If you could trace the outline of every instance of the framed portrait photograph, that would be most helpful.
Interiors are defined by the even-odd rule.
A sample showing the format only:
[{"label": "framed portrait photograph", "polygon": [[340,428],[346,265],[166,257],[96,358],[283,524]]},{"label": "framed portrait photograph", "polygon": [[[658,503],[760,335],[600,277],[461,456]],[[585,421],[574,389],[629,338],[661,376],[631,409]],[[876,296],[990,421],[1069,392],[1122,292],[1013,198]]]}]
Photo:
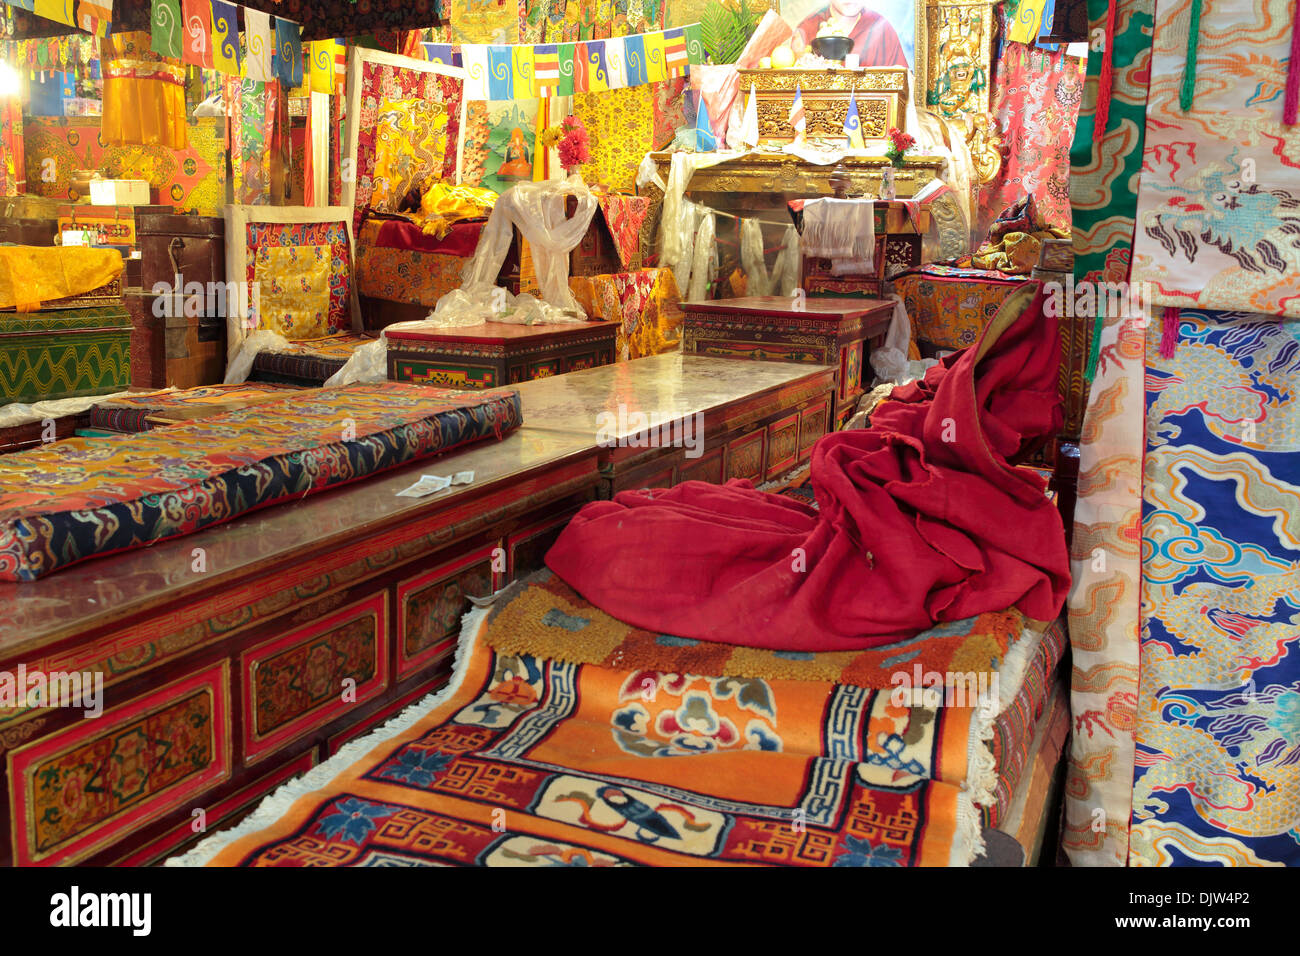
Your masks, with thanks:
[{"label": "framed portrait photograph", "polygon": [[796,31],[791,43],[796,56],[800,56],[820,33],[847,36],[854,41],[850,53],[857,54],[861,67],[906,67],[917,72],[919,36],[923,29],[919,20],[924,10],[924,0],[781,0],[780,11],[782,18]]}]

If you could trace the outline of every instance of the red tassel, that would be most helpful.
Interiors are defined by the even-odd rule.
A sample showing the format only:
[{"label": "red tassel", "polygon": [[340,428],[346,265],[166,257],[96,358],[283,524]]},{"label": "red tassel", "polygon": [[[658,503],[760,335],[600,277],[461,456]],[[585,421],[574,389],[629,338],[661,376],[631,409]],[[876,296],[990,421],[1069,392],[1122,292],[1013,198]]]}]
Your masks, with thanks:
[{"label": "red tassel", "polygon": [[1300,106],[1300,0],[1297,0],[1292,32],[1289,65],[1285,90],[1283,114],[1283,122],[1287,125],[1295,125],[1297,121],[1298,106]]},{"label": "red tassel", "polygon": [[1162,319],[1162,337],[1159,351],[1160,357],[1168,359],[1174,357],[1178,339],[1179,323],[1179,310],[1175,307],[1165,307]]},{"label": "red tassel", "polygon": [[1094,119],[1094,141],[1100,141],[1103,137],[1107,126],[1113,86],[1113,47],[1115,32],[1116,4],[1115,0],[1108,3],[1107,10],[1103,55],[1099,76],[1097,98]]}]

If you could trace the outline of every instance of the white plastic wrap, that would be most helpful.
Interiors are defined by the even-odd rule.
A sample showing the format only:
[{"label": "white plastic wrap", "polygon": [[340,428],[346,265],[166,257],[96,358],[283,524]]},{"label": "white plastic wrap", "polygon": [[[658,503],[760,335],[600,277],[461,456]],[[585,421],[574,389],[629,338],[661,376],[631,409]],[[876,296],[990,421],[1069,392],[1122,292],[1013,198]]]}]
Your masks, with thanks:
[{"label": "white plastic wrap", "polygon": [[911,340],[911,324],[901,297],[892,293],[886,297],[894,302],[893,316],[882,347],[872,350],[869,361],[874,372],[876,386],[884,383],[903,384],[923,376],[926,370],[937,363],[935,359],[911,360],[907,358]]},{"label": "white plastic wrap", "polygon": [[[568,287],[568,254],[584,238],[597,207],[597,200],[577,174],[566,179],[516,184],[500,196],[484,228],[475,251],[462,273],[462,287],[442,297],[428,319],[438,327],[471,325],[489,321],[517,322],[523,324],[569,321],[586,315]],[[543,300],[527,295],[515,296],[494,284],[512,240],[513,227],[517,227],[530,248]],[[577,210],[571,220],[565,217],[566,197],[577,197]]]},{"label": "white plastic wrap", "polygon": [[[382,332],[380,338],[376,341],[363,344],[354,351],[342,368],[323,383],[325,387],[334,387],[358,383],[378,383],[387,381],[386,340]],[[395,325],[409,325],[421,323],[398,323]]]},{"label": "white plastic wrap", "polygon": [[290,346],[289,340],[277,333],[267,330],[260,330],[249,333],[239,344],[238,350],[228,364],[224,381],[228,384],[237,384],[245,381],[250,373],[256,355],[263,350],[284,350]]},{"label": "white plastic wrap", "polygon": [[78,414],[99,403],[126,396],[131,393],[124,391],[110,394],[41,401],[33,403],[12,403],[0,406],[0,428],[9,428],[40,421]]}]

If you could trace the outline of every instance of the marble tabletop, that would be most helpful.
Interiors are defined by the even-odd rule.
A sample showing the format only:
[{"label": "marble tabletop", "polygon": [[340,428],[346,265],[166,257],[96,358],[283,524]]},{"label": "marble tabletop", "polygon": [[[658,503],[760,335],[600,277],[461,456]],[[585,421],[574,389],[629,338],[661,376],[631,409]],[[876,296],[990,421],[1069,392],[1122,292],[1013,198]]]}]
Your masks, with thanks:
[{"label": "marble tabletop", "polygon": [[[500,441],[488,441],[386,472],[353,484],[259,510],[231,522],[134,551],[88,560],[33,582],[0,582],[0,656],[88,625],[108,625],[172,595],[197,586],[207,587],[290,557],[308,546],[345,542],[405,520],[446,511],[452,521],[458,508],[481,494],[520,483],[530,475],[587,457],[594,484],[602,442],[699,413],[705,415],[763,391],[789,386],[825,373],[830,368],[798,363],[756,362],[688,355],[674,352],[519,384],[525,424]],[[475,482],[421,498],[395,497],[423,474],[449,475],[474,470]],[[208,568],[201,576],[192,570],[192,550],[203,547]]]}]

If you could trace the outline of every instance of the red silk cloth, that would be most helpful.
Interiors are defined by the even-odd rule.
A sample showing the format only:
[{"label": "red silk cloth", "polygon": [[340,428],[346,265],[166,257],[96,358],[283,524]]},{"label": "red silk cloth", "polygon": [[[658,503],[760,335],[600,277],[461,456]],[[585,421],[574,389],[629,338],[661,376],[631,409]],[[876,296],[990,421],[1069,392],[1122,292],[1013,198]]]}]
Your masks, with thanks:
[{"label": "red silk cloth", "polygon": [[672,635],[779,650],[810,651],[863,649],[904,641],[937,624],[1016,607],[1032,619],[1053,620],[1061,610],[1070,582],[1062,519],[1044,493],[1044,479],[1007,462],[1058,431],[1064,418],[1058,389],[1059,343],[1055,321],[1043,316],[1040,283],[1012,296],[975,345],[951,355],[919,381],[900,387],[873,414],[870,428],[829,434],[814,446],[810,474],[820,511],[784,497],[757,491],[745,480],[719,486],[693,480],[667,490],[631,491],[583,507],[545,557],[550,568],[591,603],[631,625]]},{"label": "red silk cloth", "polygon": [[447,235],[441,239],[424,233],[420,227],[408,221],[390,219],[378,220],[379,226],[374,241],[374,247],[425,252],[433,252],[463,257],[469,257],[473,255],[486,220],[475,220],[459,222],[452,225]]}]

